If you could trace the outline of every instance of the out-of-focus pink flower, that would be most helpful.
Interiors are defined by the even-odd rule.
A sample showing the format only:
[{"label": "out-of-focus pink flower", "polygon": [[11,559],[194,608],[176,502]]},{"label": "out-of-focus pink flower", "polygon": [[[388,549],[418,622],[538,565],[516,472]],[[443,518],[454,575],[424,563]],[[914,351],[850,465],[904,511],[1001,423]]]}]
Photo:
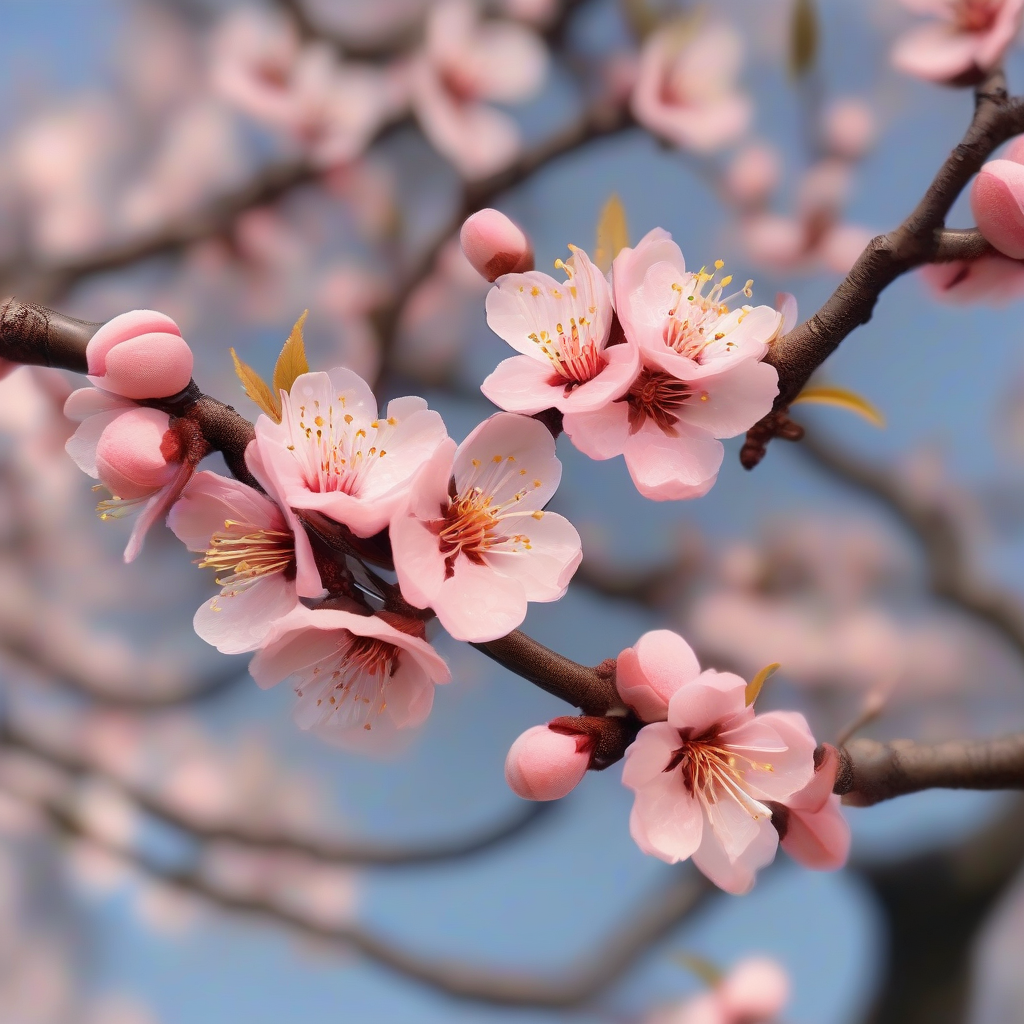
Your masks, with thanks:
[{"label": "out-of-focus pink flower", "polygon": [[134,310],[115,317],[100,327],[87,344],[86,352],[89,380],[99,388],[126,398],[143,399],[173,396],[183,390],[192,378],[193,356],[176,323],[164,314],[149,310]]},{"label": "out-of-focus pink flower", "polygon": [[751,889],[757,871],[773,859],[779,841],[767,802],[783,803],[812,780],[815,742],[802,715],[791,712],[772,712],[758,716],[745,702],[746,682],[738,676],[707,669],[694,678],[688,664],[678,676],[678,685],[668,702],[668,721],[645,726],[627,751],[622,783],[637,793],[630,821],[631,835],[643,851],[671,863],[692,857],[697,867],[721,888],[736,894]]},{"label": "out-of-focus pink flower", "polygon": [[822,127],[822,142],[829,153],[846,160],[859,160],[866,154],[875,141],[877,129],[875,115],[870,105],[863,99],[856,97],[845,97],[832,102],[825,112]]},{"label": "out-of-focus pink flower", "polygon": [[535,419],[501,412],[481,423],[456,450],[452,440],[443,443],[414,479],[408,505],[391,520],[390,535],[402,595],[419,608],[432,608],[447,631],[456,639],[482,643],[505,635],[523,623],[529,601],[548,602],[560,599],[582,558],[580,537],[574,527],[562,516],[542,510],[556,489],[562,472],[550,431]]},{"label": "out-of-focus pink flower", "polygon": [[659,1008],[646,1018],[645,1024],[768,1024],[776,1019],[789,999],[789,979],[784,969],[775,961],[762,957],[752,956],[739,961],[708,991],[678,1004]]},{"label": "out-of-focus pink flower", "polygon": [[751,100],[737,88],[736,80],[742,66],[742,42],[735,30],[725,23],[714,23],[698,27],[687,23],[671,26],[653,34],[646,42],[642,53],[638,79],[632,96],[632,112],[639,122],[651,131],[680,147],[701,152],[712,152],[735,141],[747,130],[753,111]]},{"label": "out-of-focus pink flower", "polygon": [[543,28],[552,22],[560,7],[560,0],[501,0],[501,9],[506,16]]},{"label": "out-of-focus pink flower", "polygon": [[489,282],[494,282],[497,278],[510,273],[523,273],[534,269],[534,258],[532,246],[522,229],[499,211],[488,208],[474,213],[464,222],[460,234],[462,250],[474,269]]},{"label": "out-of-focus pink flower", "polygon": [[348,735],[375,728],[385,732],[418,726],[430,715],[435,684],[450,682],[448,666],[425,639],[394,627],[380,615],[365,615],[325,608],[311,610],[299,605],[287,618],[278,621],[250,665],[250,672],[261,687],[271,687],[288,678],[299,700],[293,713],[296,724],[326,738],[344,741]]},{"label": "out-of-focus pink flower", "polygon": [[194,617],[194,626],[198,635],[223,653],[234,654],[258,649],[274,623],[294,609],[300,596],[319,596],[323,589],[307,543],[301,550],[307,557],[298,560],[294,530],[276,503],[245,484],[210,472],[201,472],[190,481],[168,516],[168,526],[191,551],[206,553],[199,567],[216,569],[221,593],[202,605]]},{"label": "out-of-focus pink flower", "polygon": [[412,67],[412,101],[419,121],[432,144],[455,165],[463,176],[472,179],[485,177],[500,170],[514,159],[521,145],[519,129],[512,118],[484,102],[488,100],[507,103],[526,101],[538,92],[546,76],[548,60],[547,50],[538,36],[526,28],[506,22],[481,22],[477,4],[471,0],[442,0],[432,8],[427,24],[425,49]]},{"label": "out-of-focus pink flower", "polygon": [[825,743],[820,761],[815,767],[815,774],[806,787],[793,795],[784,804],[788,812],[785,834],[781,841],[783,849],[803,866],[818,870],[836,870],[844,866],[849,854],[851,835],[849,825],[842,812],[840,797],[832,793],[839,765],[839,756],[835,747]]},{"label": "out-of-focus pink flower", "polygon": [[724,182],[728,194],[735,203],[747,208],[760,206],[768,200],[778,186],[782,175],[782,160],[777,148],[765,143],[750,143],[740,150],[727,167]]},{"label": "out-of-focus pink flower", "polygon": [[986,163],[973,181],[970,196],[971,206],[980,232],[992,245],[1006,256],[1016,259],[1024,258],[1024,164],[1008,159],[998,159]]},{"label": "out-of-focus pink flower", "polygon": [[858,225],[837,222],[835,215],[797,218],[765,213],[744,219],[742,226],[743,241],[750,259],[761,266],[792,273],[813,273],[825,268],[839,274],[847,274],[874,235],[870,230]]},{"label": "out-of-focus pink flower", "polygon": [[589,767],[593,743],[585,735],[573,735],[553,730],[545,724],[527,730],[514,741],[505,760],[505,778],[510,788],[519,796],[525,799],[544,801],[559,799],[565,796],[579,784]]},{"label": "out-of-focus pink flower", "polygon": [[622,651],[617,660],[616,682],[619,694],[644,722],[666,721],[668,715],[669,700],[680,686],[698,677],[701,671],[696,655],[682,637],[670,630],[656,630],[644,634],[633,646]]},{"label": "out-of-focus pink flower", "polygon": [[[768,306],[730,308],[733,297],[722,294],[732,277],[716,278],[722,262],[715,263],[715,273],[687,272],[681,251],[665,230],[655,228],[633,249],[624,249],[615,259],[613,270],[616,312],[628,342],[638,345],[643,359],[640,371],[624,396],[594,411],[570,412],[564,417],[565,430],[578,448],[595,459],[607,459],[622,453],[638,491],[654,500],[676,500],[703,496],[714,484],[724,451],[719,439],[744,432],[769,411],[778,389],[776,369],[761,361],[781,323],[780,313]],[[750,281],[736,295],[750,295]]]},{"label": "out-of-focus pink flower", "polygon": [[65,415],[82,423],[66,444],[66,451],[83,471],[100,481],[111,493],[111,499],[100,502],[98,510],[102,519],[119,518],[141,507],[125,551],[125,562],[132,562],[141,550],[146,531],[174,504],[193,473],[197,459],[189,422],[180,420],[172,427],[169,416],[157,410],[137,407],[131,402],[98,389],[87,388],[72,392],[65,405]]},{"label": "out-of-focus pink flower", "polygon": [[935,297],[942,301],[958,304],[985,302],[999,305],[1015,301],[1024,295],[1024,263],[1001,255],[991,255],[972,260],[928,265],[922,268],[920,274]]},{"label": "out-of-focus pink flower", "polygon": [[999,62],[1019,31],[1024,13],[1024,0],[903,0],[904,5],[915,12],[939,19],[909,32],[898,40],[892,54],[893,63],[898,69],[922,79],[949,84],[973,84]]},{"label": "out-of-focus pink flower", "polygon": [[319,165],[326,166],[351,160],[365,148],[377,128],[401,103],[397,82],[386,73],[368,66],[339,63],[333,50],[325,43],[300,44],[290,19],[253,8],[239,8],[225,18],[214,38],[212,77],[215,91],[247,113],[293,136]]},{"label": "out-of-focus pink flower", "polygon": [[383,529],[406,496],[413,474],[429,459],[447,435],[439,413],[429,410],[423,398],[407,397],[391,400],[385,417],[378,416],[376,399],[362,378],[344,367],[325,372],[310,372],[297,378],[288,394],[282,394],[283,418],[279,425],[264,415],[256,421],[256,438],[260,459],[282,505],[292,508],[317,510],[348,527],[359,537],[369,537]]},{"label": "out-of-focus pink flower", "polygon": [[602,409],[625,393],[639,370],[639,351],[634,343],[609,345],[614,314],[609,284],[584,251],[573,246],[569,261],[556,263],[568,276],[562,283],[539,271],[504,276],[488,293],[486,304],[488,326],[521,355],[503,361],[483,383],[480,390],[496,405],[509,411],[531,414],[555,407],[564,413],[591,412]]}]

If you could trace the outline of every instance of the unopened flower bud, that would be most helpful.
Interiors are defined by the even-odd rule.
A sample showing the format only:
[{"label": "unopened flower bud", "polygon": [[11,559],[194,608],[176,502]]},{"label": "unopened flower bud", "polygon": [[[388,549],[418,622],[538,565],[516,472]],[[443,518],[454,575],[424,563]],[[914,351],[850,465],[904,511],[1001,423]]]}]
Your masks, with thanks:
[{"label": "unopened flower bud", "polygon": [[764,1021],[776,1019],[788,1001],[790,984],[788,976],[781,966],[773,960],[761,957],[750,957],[735,965],[720,983],[717,994],[725,1012],[725,1019],[739,1021]]},{"label": "unopened flower bud", "polygon": [[170,317],[152,310],[134,310],[115,317],[103,325],[89,341],[86,351],[89,378],[95,385],[109,392],[134,400],[165,397],[177,394],[187,386],[192,374],[193,356],[178,327]]},{"label": "unopened flower bud", "polygon": [[876,126],[874,113],[866,101],[852,96],[835,101],[826,112],[822,127],[824,144],[830,153],[848,160],[859,160],[865,155],[874,143],[876,135]]},{"label": "unopened flower bud", "polygon": [[177,434],[169,428],[169,415],[150,408],[136,408],[124,412],[107,425],[100,436],[96,450],[96,467],[100,480],[117,498],[128,499],[142,498],[170,483],[178,471],[182,458],[181,444]]},{"label": "unopened flower bud", "polygon": [[725,186],[731,198],[743,206],[755,206],[766,202],[778,186],[782,173],[782,162],[778,151],[772,146],[761,143],[751,143],[743,148],[730,163],[725,173]]},{"label": "unopened flower bud", "polygon": [[1008,159],[996,159],[985,164],[973,183],[971,191],[971,207],[982,235],[999,251],[1014,259],[1024,258],[1024,165]]},{"label": "unopened flower bud", "polygon": [[505,764],[505,777],[510,788],[522,798],[540,801],[560,799],[570,793],[582,779],[589,767],[592,742],[588,736],[554,732],[546,724],[529,729],[517,738],[510,748]]},{"label": "unopened flower bud", "polygon": [[1011,140],[1002,158],[1014,162],[1024,164],[1024,135],[1019,135]]},{"label": "unopened flower bud", "polygon": [[496,210],[488,208],[474,213],[463,224],[460,236],[463,252],[471,264],[487,281],[492,282],[505,274],[526,272],[534,269],[534,256],[531,244],[523,231],[504,214]]}]

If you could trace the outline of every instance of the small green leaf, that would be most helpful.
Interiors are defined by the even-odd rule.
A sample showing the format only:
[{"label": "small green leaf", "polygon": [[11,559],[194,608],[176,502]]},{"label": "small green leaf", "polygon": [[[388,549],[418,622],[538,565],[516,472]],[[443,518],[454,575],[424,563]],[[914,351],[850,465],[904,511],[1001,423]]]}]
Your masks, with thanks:
[{"label": "small green leaf", "polygon": [[839,407],[858,414],[877,427],[884,428],[886,424],[884,415],[867,399],[851,390],[836,386],[824,384],[813,384],[808,386],[795,398],[791,404],[806,403],[824,404]]},{"label": "small green leaf", "polygon": [[749,707],[754,703],[766,681],[781,667],[781,663],[773,663],[766,666],[760,670],[746,687],[745,692],[745,704]]},{"label": "small green leaf", "polygon": [[800,79],[812,70],[816,62],[819,45],[819,23],[815,0],[794,0],[790,26],[790,41],[789,68],[791,76],[795,79]]}]

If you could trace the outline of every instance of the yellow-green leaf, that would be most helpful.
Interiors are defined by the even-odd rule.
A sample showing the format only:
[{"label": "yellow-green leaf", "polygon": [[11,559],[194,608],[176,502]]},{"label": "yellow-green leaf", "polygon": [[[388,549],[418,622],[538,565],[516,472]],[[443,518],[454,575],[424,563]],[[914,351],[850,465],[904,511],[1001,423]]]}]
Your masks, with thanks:
[{"label": "yellow-green leaf", "polygon": [[304,348],[303,326],[308,314],[308,308],[300,315],[282,349],[275,366],[273,377],[274,395],[278,397],[280,391],[289,392],[297,377],[310,371]]},{"label": "yellow-green leaf", "polygon": [[885,427],[886,423],[884,415],[868,400],[855,392],[841,387],[824,384],[813,384],[806,387],[794,400],[792,404],[803,403],[813,403],[830,405],[843,408],[858,414],[879,428]]},{"label": "yellow-green leaf", "polygon": [[619,251],[629,245],[629,241],[625,210],[621,201],[617,194],[612,194],[602,209],[597,226],[595,256],[594,262],[602,273],[607,273]]},{"label": "yellow-green leaf", "polygon": [[233,360],[236,374],[241,382],[246,395],[264,412],[276,422],[281,422],[282,416],[280,402],[276,394],[252,367],[240,360],[233,347],[230,351]]},{"label": "yellow-green leaf", "polygon": [[673,955],[675,960],[712,988],[718,985],[723,977],[723,971],[716,965],[705,958],[685,952],[678,952]]},{"label": "yellow-green leaf", "polygon": [[766,681],[781,667],[780,663],[773,663],[766,666],[760,670],[746,687],[745,692],[745,702],[748,707],[754,703]]},{"label": "yellow-green leaf", "polygon": [[816,59],[819,41],[819,26],[815,0],[794,0],[790,26],[790,40],[789,69],[793,78],[800,79],[813,69]]}]

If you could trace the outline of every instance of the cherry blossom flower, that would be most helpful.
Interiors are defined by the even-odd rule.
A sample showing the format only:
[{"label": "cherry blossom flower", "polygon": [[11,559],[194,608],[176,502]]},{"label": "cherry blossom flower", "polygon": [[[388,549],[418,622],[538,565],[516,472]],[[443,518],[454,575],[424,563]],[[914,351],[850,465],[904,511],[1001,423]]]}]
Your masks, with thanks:
[{"label": "cherry blossom flower", "polygon": [[406,496],[412,476],[445,439],[446,432],[439,413],[429,410],[423,398],[407,397],[391,400],[385,417],[378,416],[376,400],[366,383],[355,373],[342,367],[328,372],[310,372],[297,377],[289,393],[282,393],[283,417],[280,424],[263,415],[256,422],[256,441],[261,461],[283,507],[316,510],[347,526],[359,537],[369,537],[383,529]]},{"label": "cherry blossom flower", "polygon": [[898,69],[922,79],[949,84],[973,84],[999,62],[1019,31],[1024,13],[1024,0],[901,0],[912,11],[939,19],[909,32],[896,42],[892,55],[893,63]]},{"label": "cherry blossom flower", "polygon": [[788,1001],[790,988],[788,975],[778,963],[767,958],[754,956],[741,960],[708,991],[677,1005],[660,1008],[647,1017],[646,1024],[765,1024],[776,1019]]},{"label": "cherry blossom flower", "polygon": [[298,698],[293,717],[297,725],[320,736],[344,742],[365,731],[387,732],[419,726],[429,716],[433,701],[434,685],[451,681],[447,665],[422,635],[422,622],[416,636],[387,622],[386,613],[367,615],[339,609],[321,608],[314,610],[299,606],[272,628],[250,665],[250,672],[261,687],[269,688],[288,678]]},{"label": "cherry blossom flower", "polygon": [[539,801],[559,800],[573,790],[583,778],[590,765],[593,740],[582,734],[573,734],[553,729],[546,724],[530,728],[519,736],[511,746],[505,762],[505,778],[510,788],[521,798]]},{"label": "cherry blossom flower", "polygon": [[146,532],[175,502],[194,471],[196,463],[208,449],[191,421],[179,420],[172,426],[169,415],[158,410],[138,407],[132,402],[98,389],[86,388],[72,392],[64,406],[65,416],[82,423],[66,444],[67,453],[86,474],[99,480],[111,492],[112,498],[100,502],[97,509],[102,519],[117,519],[139,510],[124,556],[126,562],[132,562],[141,550]]},{"label": "cherry blossom flower", "polygon": [[[725,451],[717,438],[731,437],[745,431],[770,410],[777,391],[777,371],[761,361],[781,324],[780,313],[768,306],[730,308],[733,296],[722,296],[732,277],[717,279],[720,261],[714,272],[687,272],[681,251],[664,229],[654,229],[633,249],[624,249],[615,260],[613,271],[616,311],[628,342],[638,345],[643,362],[627,392],[598,410],[566,413],[563,426],[575,445],[593,458],[606,459],[622,454],[639,493],[658,501],[700,497],[713,486]],[[750,296],[750,281],[738,294]]]},{"label": "cherry blossom flower", "polygon": [[817,754],[814,777],[804,788],[785,801],[786,825],[781,844],[786,853],[805,866],[817,870],[836,870],[844,866],[849,855],[851,836],[849,825],[841,809],[841,798],[833,792],[839,764],[839,754],[835,747],[825,743],[821,749],[820,761]]},{"label": "cherry blossom flower", "polygon": [[464,254],[476,271],[490,283],[505,274],[526,272],[534,269],[534,256],[531,243],[522,229],[499,211],[487,208],[478,211],[466,219],[460,231],[460,241]]},{"label": "cherry blossom flower", "polygon": [[141,399],[172,396],[183,390],[191,379],[193,360],[192,353],[175,322],[164,314],[149,310],[134,310],[115,317],[100,327],[88,342],[86,352],[89,380],[99,388],[126,398]]},{"label": "cherry blossom flower", "polygon": [[815,742],[802,714],[776,711],[758,716],[745,702],[746,682],[738,676],[707,669],[694,677],[692,660],[687,658],[673,681],[667,656],[682,647],[661,637],[644,637],[638,646],[637,664],[623,696],[636,700],[644,676],[647,682],[646,698],[662,700],[674,681],[677,687],[668,699],[667,720],[645,726],[627,751],[622,783],[637,793],[630,821],[631,835],[643,851],[671,863],[691,857],[698,868],[722,889],[743,894],[752,887],[757,870],[772,861],[779,841],[768,802],[784,803],[812,780]]},{"label": "cherry blossom flower", "polygon": [[564,271],[568,279],[562,284],[541,271],[506,275],[489,291],[486,302],[488,326],[521,355],[503,361],[483,383],[480,390],[494,403],[507,411],[531,414],[555,407],[564,413],[597,411],[625,394],[639,369],[639,351],[630,343],[609,345],[614,317],[611,292],[605,279],[583,250],[570,246],[572,254],[568,262],[557,261],[555,266]]},{"label": "cherry blossom flower", "polygon": [[652,34],[643,47],[638,77],[632,97],[632,113],[644,127],[680,147],[704,153],[719,149],[737,140],[746,131],[754,110],[749,98],[737,89],[736,80],[742,66],[742,41],[733,28],[723,22],[697,26],[692,22],[682,22]]},{"label": "cherry blossom flower", "polygon": [[538,35],[524,27],[507,22],[481,22],[474,0],[441,0],[432,9],[427,22],[425,50],[415,62],[411,74],[412,104],[425,133],[436,148],[453,163],[463,176],[472,179],[485,177],[507,166],[515,157],[521,145],[519,130],[513,118],[481,101],[518,102],[531,98],[540,89],[547,72],[548,54]]},{"label": "cherry blossom flower", "polygon": [[550,602],[561,598],[582,558],[580,536],[569,522],[557,514],[542,511],[557,487],[562,472],[551,433],[538,420],[502,412],[481,423],[456,450],[453,440],[443,443],[414,479],[407,506],[392,519],[390,533],[397,574],[404,598],[420,608],[432,607],[445,629],[456,639],[481,643],[506,635],[523,622],[529,601]]},{"label": "cherry blossom flower", "polygon": [[938,300],[954,304],[964,304],[983,302],[999,305],[1014,301],[1024,295],[1024,263],[999,254],[979,257],[975,260],[927,265],[920,270],[920,274],[931,292]]},{"label": "cherry blossom flower", "polygon": [[258,649],[273,625],[296,607],[300,596],[319,597],[323,590],[305,532],[286,516],[277,503],[240,481],[203,471],[192,478],[168,516],[168,526],[190,550],[205,553],[199,567],[215,569],[221,593],[202,605],[193,619],[197,634],[223,653],[234,654]]}]

